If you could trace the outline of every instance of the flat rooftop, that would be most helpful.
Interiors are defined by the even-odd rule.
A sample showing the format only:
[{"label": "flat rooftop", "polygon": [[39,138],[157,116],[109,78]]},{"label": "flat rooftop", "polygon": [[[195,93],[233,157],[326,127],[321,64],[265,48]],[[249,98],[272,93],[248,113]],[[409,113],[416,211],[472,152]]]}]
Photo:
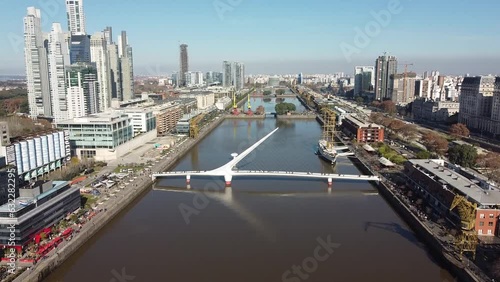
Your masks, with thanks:
[{"label": "flat rooftop", "polygon": [[67,181],[53,181],[52,184],[52,188],[45,192],[36,196],[37,197],[20,197],[16,199],[15,200],[15,206],[13,211],[9,207],[9,203],[3,204],[5,205],[0,206],[0,212],[17,212],[25,208],[30,205],[36,201],[40,200],[50,195],[69,184],[69,182]]},{"label": "flat rooftop", "polygon": [[437,176],[442,182],[440,183],[446,184],[462,193],[482,206],[487,206],[500,205],[500,190],[496,189],[490,190],[483,189],[473,181],[450,169],[431,160],[421,159],[412,159],[408,161],[420,170],[426,172],[430,177]]},{"label": "flat rooftop", "polygon": [[130,118],[126,115],[112,112],[101,112],[103,113],[92,114],[87,116],[75,118],[74,119],[66,120],[56,123],[58,124],[110,124],[120,122],[128,119]]},{"label": "flat rooftop", "polygon": [[370,127],[375,128],[381,128],[383,127],[379,125],[374,123],[367,123],[363,121],[357,117],[352,115],[349,115],[344,118],[350,121],[360,128],[366,128]]}]

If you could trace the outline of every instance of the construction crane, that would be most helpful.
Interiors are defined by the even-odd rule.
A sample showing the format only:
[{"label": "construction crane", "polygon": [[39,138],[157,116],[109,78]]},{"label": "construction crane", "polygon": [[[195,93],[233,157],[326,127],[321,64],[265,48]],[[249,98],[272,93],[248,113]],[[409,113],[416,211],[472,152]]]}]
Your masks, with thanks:
[{"label": "construction crane", "polygon": [[196,138],[198,137],[199,129],[199,124],[205,115],[206,114],[199,114],[198,116],[194,117],[190,120],[189,137],[192,138]]},{"label": "construction crane", "polygon": [[234,90],[232,90],[233,106],[232,114],[235,115],[239,115],[239,112],[237,107],[236,98],[236,94]]},{"label": "construction crane", "polygon": [[247,111],[247,115],[251,116],[252,114],[253,116],[253,113],[251,109],[250,97],[250,93],[249,93],[247,98],[248,100],[247,105],[248,103],[247,107],[248,109]]},{"label": "construction crane", "polygon": [[477,204],[469,201],[464,197],[456,194],[449,209],[450,211],[457,208],[458,212],[461,222],[461,229],[455,238],[455,244],[458,248],[461,255],[465,252],[471,252],[473,259],[475,259],[477,244],[478,246],[478,240],[477,235],[475,231],[475,225]]}]

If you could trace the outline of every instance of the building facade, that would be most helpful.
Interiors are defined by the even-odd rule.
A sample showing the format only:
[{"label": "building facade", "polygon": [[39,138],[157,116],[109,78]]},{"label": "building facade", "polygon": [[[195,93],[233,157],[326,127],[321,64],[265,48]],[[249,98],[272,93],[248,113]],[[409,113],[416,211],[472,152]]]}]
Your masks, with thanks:
[{"label": "building facade", "polygon": [[65,131],[59,131],[55,130],[42,133],[36,135],[19,138],[10,144],[5,146],[6,158],[7,165],[15,165],[17,168],[17,173],[20,179],[27,181],[34,179],[62,167],[70,160],[71,154],[69,140],[69,132]]},{"label": "building facade", "polygon": [[363,121],[359,118],[352,115],[347,115],[342,121],[341,127],[343,132],[350,136],[356,138],[357,142],[367,143],[384,142],[384,130],[383,126],[372,123],[367,123]]},{"label": "building facade", "polygon": [[[97,70],[93,65],[82,63],[78,63],[67,68],[66,82],[67,92],[67,100],[69,113],[68,118],[70,119],[96,113],[99,111],[99,93],[100,87],[99,87]],[[56,120],[56,123],[61,121],[63,120]]]},{"label": "building facade", "polygon": [[35,236],[45,228],[51,227],[69,214],[81,207],[81,201],[79,187],[75,186],[72,187],[69,182],[63,181],[39,181],[28,187],[19,190],[19,197],[15,199],[14,208],[6,204],[0,206],[0,246],[9,247],[9,238],[12,234],[8,227],[15,224],[15,246],[19,248],[25,246],[32,241]]},{"label": "building facade", "polygon": [[390,79],[391,75],[397,74],[397,61],[396,57],[392,56],[383,55],[378,57],[375,63],[375,96],[377,100],[390,99],[391,93],[388,91],[391,87],[390,83]]},{"label": "building facade", "polygon": [[188,45],[186,44],[181,44],[180,47],[179,75],[178,84],[179,87],[185,87],[187,84],[185,77],[185,74],[189,71],[188,56],[188,49],[187,51]]},{"label": "building facade", "polygon": [[30,116],[35,117],[41,115],[50,117],[52,116],[48,69],[47,52],[44,42],[44,37],[41,26],[41,14],[40,10],[30,6],[27,10],[27,14],[24,18],[24,47],[27,85],[29,106],[30,108]]},{"label": "building facade", "polygon": [[364,93],[373,91],[375,82],[375,68],[372,66],[356,66],[354,72],[354,96],[360,96]]},{"label": "building facade", "polygon": [[[459,116],[459,122],[465,124],[470,129],[474,131],[483,133],[500,134],[500,131],[495,131],[496,127],[492,119],[493,113],[493,104],[495,84],[500,83],[500,78],[491,76],[479,76],[477,77],[465,77],[461,85],[461,93],[459,99],[460,103]],[[498,116],[496,112],[494,116]]]},{"label": "building facade", "polygon": [[449,117],[459,112],[460,105],[458,102],[444,101],[437,101],[427,100],[423,98],[413,100],[412,109],[413,118],[419,120],[425,120],[442,122],[446,122]]},{"label": "building facade", "polygon": [[487,185],[481,185],[482,181],[470,176],[466,173],[441,160],[432,160],[412,159],[405,163],[405,172],[409,186],[429,204],[433,209],[433,213],[440,217],[447,218],[458,227],[460,226],[460,218],[456,208],[450,211],[451,205],[456,195],[464,197],[470,202],[477,205],[476,213],[475,230],[478,235],[484,235],[489,236],[498,235],[498,224],[500,212],[500,189]]},{"label": "building facade", "polygon": [[61,25],[58,23],[53,23],[51,31],[49,35],[48,46],[48,60],[50,84],[51,106],[52,106],[53,116],[55,120],[63,120],[69,118],[67,95],[67,89],[65,84],[66,80],[66,73],[65,69],[66,65],[69,65],[70,59],[68,46],[69,34],[63,33]]},{"label": "building facade", "polygon": [[98,32],[91,36],[90,43],[90,50],[91,60],[96,66],[98,80],[99,84],[98,103],[98,111],[102,112],[108,109],[111,105],[111,92],[110,69],[110,64],[108,55],[106,39],[104,33]]},{"label": "building facade", "polygon": [[169,103],[159,106],[158,106],[152,110],[156,118],[156,128],[158,136],[165,136],[172,132],[175,128],[178,122],[181,118],[183,114],[183,110],[178,103]]},{"label": "building facade", "polygon": [[76,35],[86,34],[85,25],[85,18],[83,4],[83,0],[66,0],[66,8],[69,32],[72,34],[78,34]]},{"label": "building facade", "polygon": [[390,76],[390,88],[388,92],[389,97],[395,104],[400,105],[405,105],[412,102],[415,98],[415,89],[416,73],[408,73],[406,74],[395,74]]}]

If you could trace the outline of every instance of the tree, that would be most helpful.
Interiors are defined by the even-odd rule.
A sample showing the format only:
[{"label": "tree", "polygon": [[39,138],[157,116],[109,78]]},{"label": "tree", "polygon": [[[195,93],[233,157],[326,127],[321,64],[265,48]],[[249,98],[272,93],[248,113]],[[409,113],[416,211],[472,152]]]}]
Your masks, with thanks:
[{"label": "tree", "polygon": [[450,128],[450,132],[453,136],[460,137],[468,137],[470,134],[470,132],[465,124],[459,123],[455,123],[457,124],[453,124]]},{"label": "tree", "polygon": [[364,99],[361,97],[357,97],[356,99],[356,103],[361,105],[362,104],[364,103]]},{"label": "tree", "polygon": [[413,139],[417,137],[418,130],[416,126],[413,124],[406,124],[404,125],[403,125],[399,131],[399,132],[405,139],[409,140]]},{"label": "tree", "polygon": [[264,92],[263,90],[263,95],[266,96],[270,95],[273,93],[269,90],[265,90]]},{"label": "tree", "polygon": [[470,145],[459,145],[451,147],[448,151],[448,157],[451,162],[459,165],[465,167],[471,167],[475,164],[477,156],[477,150],[474,146]]},{"label": "tree", "polygon": [[485,175],[490,179],[498,183],[500,183],[500,154],[492,152],[490,152],[482,155],[478,155],[476,159],[476,166],[479,168],[483,168],[485,171]]},{"label": "tree", "polygon": [[427,133],[423,135],[422,140],[424,144],[429,151],[437,153],[438,155],[442,155],[447,151],[448,147],[448,141],[444,138],[432,132],[427,132]]},{"label": "tree", "polygon": [[275,91],[276,95],[284,95],[286,91],[283,89],[278,89]]},{"label": "tree", "polygon": [[393,115],[397,110],[396,106],[394,102],[390,100],[386,100],[381,103],[381,109],[385,112],[391,115]]},{"label": "tree", "polygon": [[396,119],[392,119],[388,126],[391,130],[395,131],[399,131],[405,124],[400,120]]},{"label": "tree", "polygon": [[370,120],[375,123],[380,124],[382,123],[383,119],[385,119],[384,115],[381,113],[376,112],[372,112],[370,115]]},{"label": "tree", "polygon": [[280,103],[275,105],[275,110],[278,115],[282,115],[288,113],[288,112],[292,112],[296,110],[296,106],[292,103]]},{"label": "tree", "polygon": [[416,157],[419,159],[429,159],[431,157],[431,153],[430,152],[425,150],[423,150],[419,151],[416,155]]}]

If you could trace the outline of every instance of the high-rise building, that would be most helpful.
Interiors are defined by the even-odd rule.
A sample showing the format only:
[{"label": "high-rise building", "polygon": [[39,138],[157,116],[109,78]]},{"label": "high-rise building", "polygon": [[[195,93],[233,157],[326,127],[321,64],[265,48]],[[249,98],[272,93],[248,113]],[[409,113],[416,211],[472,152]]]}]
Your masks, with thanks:
[{"label": "high-rise building", "polygon": [[118,46],[115,44],[108,44],[107,47],[109,63],[110,71],[111,93],[111,98],[121,101],[123,100],[122,93],[121,72],[121,68],[120,59],[118,53]]},{"label": "high-rise building", "polygon": [[68,67],[66,76],[67,80],[66,87],[67,85],[69,115],[69,119],[80,117],[91,114],[97,113],[99,109],[99,92],[98,73],[96,68],[92,64],[78,63]]},{"label": "high-rise building", "polygon": [[297,84],[302,84],[303,82],[303,74],[301,73],[298,74]]},{"label": "high-rise building", "polygon": [[189,71],[188,60],[188,49],[187,51],[188,45],[186,44],[181,44],[180,47],[180,66],[179,73],[180,73],[178,86],[181,87],[188,85],[185,79],[185,74]]},{"label": "high-rise building", "polygon": [[244,78],[245,68],[243,63],[238,62],[234,62],[233,67],[233,86],[234,86],[236,90],[240,90],[244,88],[245,82]]},{"label": "high-rise building", "polygon": [[133,58],[132,47],[127,45],[125,49],[124,57],[123,55],[120,60],[121,70],[122,78],[121,76],[122,86],[122,97],[123,101],[127,101],[134,98],[134,89],[133,66]]},{"label": "high-rise building", "polygon": [[91,63],[90,44],[90,35],[71,35],[70,44],[70,58],[71,64],[80,63]]},{"label": "high-rise building", "polygon": [[103,32],[104,34],[105,40],[106,38],[106,44],[109,45],[115,43],[113,42],[112,27],[109,26],[105,28]]},{"label": "high-rise building", "polygon": [[99,102],[99,112],[107,110],[111,105],[111,92],[110,69],[110,64],[107,50],[107,46],[106,39],[104,33],[98,32],[91,36],[90,45],[91,60],[96,66],[99,84],[99,94],[98,98]]},{"label": "high-rise building", "polygon": [[25,44],[24,48],[25,54],[25,62],[27,81],[28,98],[31,116],[35,117],[39,115],[52,116],[48,68],[47,55],[47,51],[44,45],[44,36],[41,27],[41,14],[40,10],[30,6],[27,10],[27,16],[24,17],[24,38]]},{"label": "high-rise building", "polygon": [[66,6],[68,25],[68,31],[73,35],[82,35],[86,34],[85,25],[85,18],[83,6],[83,0],[66,0]]},{"label": "high-rise building", "polygon": [[375,71],[373,66],[357,66],[355,67],[354,76],[354,96],[359,96],[366,92],[373,91],[375,80]]},{"label": "high-rise building", "polygon": [[381,100],[385,98],[390,99],[391,94],[389,90],[391,86],[390,83],[390,76],[397,73],[397,61],[396,57],[392,56],[388,56],[386,54],[378,57],[375,63],[375,96],[377,100]]},{"label": "high-rise building", "polygon": [[411,102],[415,99],[415,88],[416,74],[411,72],[406,74],[395,74],[390,76],[391,84],[390,90],[391,96],[388,97],[395,103],[399,105],[405,105]]},{"label": "high-rise building", "polygon": [[119,57],[123,57],[126,51],[126,47],[128,44],[128,39],[126,33],[126,31],[121,31],[121,33],[118,37],[118,51]]},{"label": "high-rise building", "polygon": [[233,77],[232,72],[233,74],[232,67],[232,63],[228,61],[224,61],[223,64],[223,83],[222,81],[223,87],[229,87],[233,86]]},{"label": "high-rise building", "polygon": [[70,59],[67,41],[69,34],[62,31],[62,26],[58,23],[53,23],[48,42],[48,59],[49,71],[52,112],[56,122],[62,120],[68,119],[69,115],[67,101],[67,90],[65,85],[66,79],[65,66],[70,64]]},{"label": "high-rise building", "polygon": [[491,123],[493,98],[494,94],[495,84],[497,82],[497,78],[490,76],[479,76],[475,77],[465,77],[461,86],[461,93],[459,97],[460,102],[459,117],[459,122],[465,124],[469,129],[476,130],[480,132],[493,132],[493,128],[490,127]]}]

